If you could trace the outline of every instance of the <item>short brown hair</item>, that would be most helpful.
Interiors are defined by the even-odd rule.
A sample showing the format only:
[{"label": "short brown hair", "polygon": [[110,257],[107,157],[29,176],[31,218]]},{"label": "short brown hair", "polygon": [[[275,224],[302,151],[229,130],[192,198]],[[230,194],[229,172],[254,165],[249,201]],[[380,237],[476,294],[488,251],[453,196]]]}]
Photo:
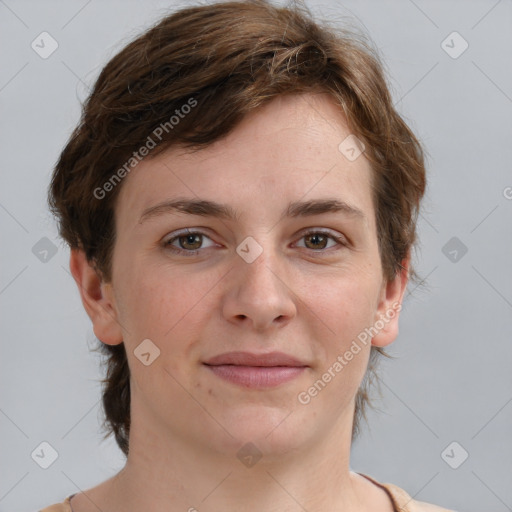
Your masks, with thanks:
[{"label": "short brown hair", "polygon": [[[414,244],[419,205],[425,189],[424,155],[419,142],[393,106],[378,54],[364,35],[351,29],[333,28],[325,21],[316,21],[304,3],[294,2],[286,7],[276,7],[267,0],[221,2],[185,8],[168,15],[129,44],[105,65],[84,105],[80,122],[72,134],[56,165],[49,190],[49,207],[58,219],[60,236],[73,248],[80,248],[105,282],[111,281],[112,251],[115,243],[114,208],[121,185],[112,178],[122,178],[133,164],[134,154],[160,126],[161,136],[148,158],[178,143],[193,150],[203,148],[231,132],[246,115],[279,95],[318,92],[329,93],[345,115],[351,132],[364,142],[373,173],[373,192],[380,255],[385,279],[394,279]],[[123,454],[128,455],[130,422],[130,375],[124,344],[113,346],[100,343],[99,348],[107,357],[103,393],[106,438],[112,432]],[[368,369],[356,397],[352,438],[359,432],[359,421],[369,400],[368,385],[376,378],[375,367],[379,354],[387,355],[380,347],[372,347]],[[175,124],[171,121],[191,99],[196,103]]]}]

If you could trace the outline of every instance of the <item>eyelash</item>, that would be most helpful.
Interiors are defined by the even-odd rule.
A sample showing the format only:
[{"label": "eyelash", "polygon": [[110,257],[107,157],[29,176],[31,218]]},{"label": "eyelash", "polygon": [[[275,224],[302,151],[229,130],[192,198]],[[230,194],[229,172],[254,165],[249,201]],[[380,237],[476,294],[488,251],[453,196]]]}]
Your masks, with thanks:
[{"label": "eyelash", "polygon": [[[165,248],[176,254],[180,254],[188,257],[196,255],[203,249],[190,250],[180,249],[170,244],[175,241],[184,236],[189,235],[202,235],[202,236],[210,239],[207,234],[200,231],[188,231],[180,233],[166,240],[163,244]],[[304,238],[310,235],[320,235],[325,236],[344,247],[348,245],[346,241],[343,237],[335,235],[330,232],[321,230],[311,230],[301,235],[300,239]],[[315,253],[319,253],[326,252],[326,249],[317,249],[319,250],[309,249]]]}]

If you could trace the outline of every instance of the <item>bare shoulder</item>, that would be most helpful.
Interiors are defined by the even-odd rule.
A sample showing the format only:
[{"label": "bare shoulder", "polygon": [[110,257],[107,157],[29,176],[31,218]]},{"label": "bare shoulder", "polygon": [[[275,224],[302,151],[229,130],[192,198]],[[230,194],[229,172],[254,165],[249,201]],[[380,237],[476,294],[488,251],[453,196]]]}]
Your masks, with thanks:
[{"label": "bare shoulder", "polygon": [[54,504],[52,505],[39,510],[39,512],[69,512],[70,510],[69,505],[64,502],[62,503]]},{"label": "bare shoulder", "polygon": [[444,508],[433,504],[413,500],[409,508],[410,512],[456,512],[456,511],[449,509]]},{"label": "bare shoulder", "polygon": [[379,512],[394,512],[394,507],[389,495],[384,488],[377,483],[366,478],[360,474],[351,472],[351,476],[356,484],[360,495],[365,497],[364,501],[368,510],[379,510]]},{"label": "bare shoulder", "polygon": [[115,477],[103,482],[96,486],[78,493],[73,496],[70,501],[71,511],[69,512],[98,512],[98,510],[109,510],[116,509],[112,507],[112,483]]},{"label": "bare shoulder", "polygon": [[390,491],[401,512],[456,512],[456,511],[444,508],[430,503],[414,500],[405,490],[391,483],[382,484]]}]

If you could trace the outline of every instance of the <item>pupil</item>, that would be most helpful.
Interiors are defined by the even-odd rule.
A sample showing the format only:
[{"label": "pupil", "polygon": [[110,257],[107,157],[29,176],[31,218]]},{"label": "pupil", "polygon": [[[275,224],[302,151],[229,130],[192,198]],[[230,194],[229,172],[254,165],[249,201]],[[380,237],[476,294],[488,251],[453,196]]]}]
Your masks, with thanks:
[{"label": "pupil", "polygon": [[[201,241],[197,242],[197,238],[201,235],[194,234],[190,234],[192,235],[184,235],[185,241],[185,245],[189,244],[194,245],[195,242],[196,246],[198,242],[200,246],[200,242]],[[194,249],[198,247],[193,247]],[[188,248],[190,247],[186,247],[184,248]]]},{"label": "pupil", "polygon": [[[313,240],[313,245],[316,245],[318,248],[317,242],[318,244],[319,239],[325,239],[325,237],[324,235],[319,235],[317,234],[313,235],[309,235],[308,239]],[[323,244],[322,247],[323,249]]]}]

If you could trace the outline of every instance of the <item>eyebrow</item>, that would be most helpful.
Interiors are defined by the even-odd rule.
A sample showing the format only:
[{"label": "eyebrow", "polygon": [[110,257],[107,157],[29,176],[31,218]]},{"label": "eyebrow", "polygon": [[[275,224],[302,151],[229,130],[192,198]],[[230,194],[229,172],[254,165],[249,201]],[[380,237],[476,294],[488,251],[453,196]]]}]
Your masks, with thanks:
[{"label": "eyebrow", "polygon": [[[209,200],[177,198],[173,200],[167,200],[145,209],[139,219],[140,224],[150,219],[164,214],[180,212],[192,215],[217,218],[227,220],[237,221],[239,218],[239,213],[230,206]],[[343,201],[333,198],[326,198],[313,200],[291,202],[287,207],[281,216],[280,220],[286,217],[294,218],[341,212],[349,216],[361,219],[365,219],[365,214],[359,209]]]}]

